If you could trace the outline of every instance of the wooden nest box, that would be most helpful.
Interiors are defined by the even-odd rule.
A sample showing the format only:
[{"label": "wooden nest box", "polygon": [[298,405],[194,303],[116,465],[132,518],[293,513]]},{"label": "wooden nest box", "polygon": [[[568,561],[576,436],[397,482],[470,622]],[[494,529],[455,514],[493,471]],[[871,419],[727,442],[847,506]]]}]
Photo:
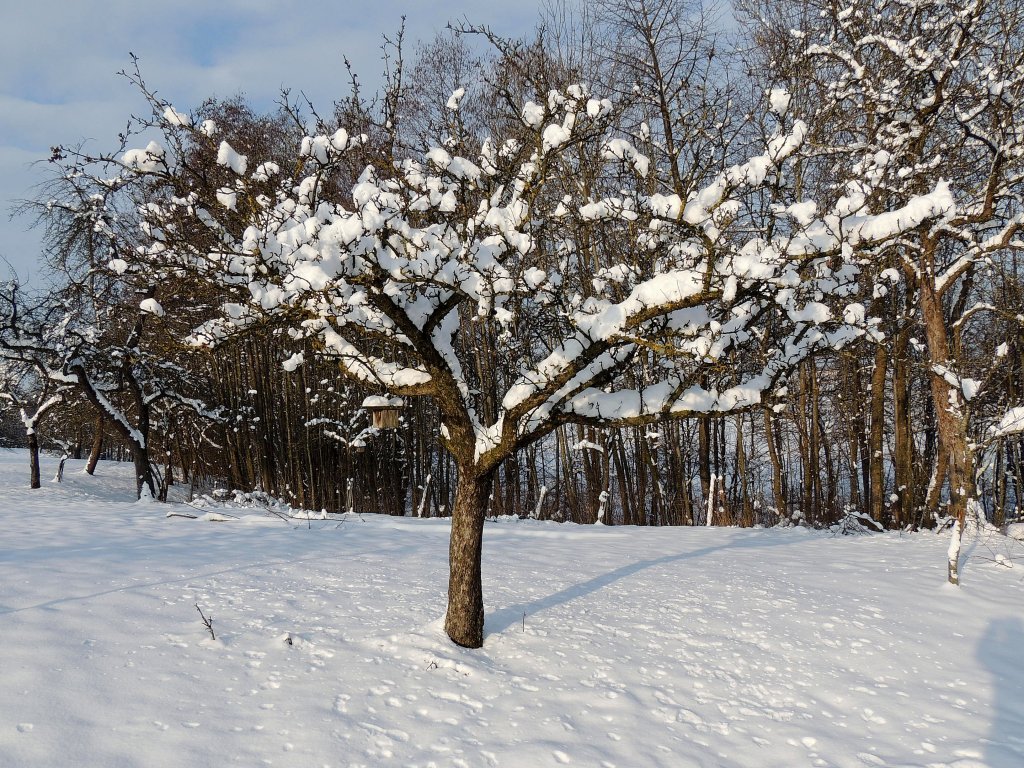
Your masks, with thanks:
[{"label": "wooden nest box", "polygon": [[372,426],[377,429],[396,429],[399,425],[399,413],[404,404],[402,398],[389,398],[385,396],[374,395],[365,398],[362,404],[362,408],[369,412],[372,418]]}]

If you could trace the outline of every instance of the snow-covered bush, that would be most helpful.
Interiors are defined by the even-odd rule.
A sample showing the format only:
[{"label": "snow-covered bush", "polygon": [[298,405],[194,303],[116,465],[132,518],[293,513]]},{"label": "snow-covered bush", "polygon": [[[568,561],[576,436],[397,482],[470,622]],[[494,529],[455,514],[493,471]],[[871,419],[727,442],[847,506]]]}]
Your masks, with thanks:
[{"label": "snow-covered bush", "polygon": [[868,515],[850,506],[845,506],[843,515],[835,525],[831,526],[831,530],[838,535],[863,535],[877,532],[883,530],[882,526]]}]

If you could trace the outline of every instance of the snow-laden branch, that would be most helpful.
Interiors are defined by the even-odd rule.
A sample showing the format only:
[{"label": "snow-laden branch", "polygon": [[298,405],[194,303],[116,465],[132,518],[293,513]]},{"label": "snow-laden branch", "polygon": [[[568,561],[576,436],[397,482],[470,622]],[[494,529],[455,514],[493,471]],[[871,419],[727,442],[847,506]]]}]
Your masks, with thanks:
[{"label": "snow-laden branch", "polygon": [[[646,192],[651,162],[608,123],[611,106],[574,85],[522,110],[525,137],[487,139],[474,157],[440,146],[387,167],[366,167],[345,204],[324,197],[322,176],[353,147],[347,136],[309,137],[297,152],[317,173],[295,180],[277,178],[277,198],[261,197],[240,237],[219,225],[216,249],[197,251],[192,240],[167,238],[157,255],[163,264],[184,265],[234,292],[220,318],[195,330],[194,341],[215,344],[265,318],[288,323],[293,338],[307,340],[354,381],[395,394],[433,396],[441,408],[448,446],[487,466],[565,421],[618,424],[751,407],[761,401],[791,367],[809,355],[873,331],[862,305],[850,303],[837,314],[827,297],[851,294],[858,268],[849,258],[854,249],[891,239],[950,214],[956,207],[945,182],[893,210],[874,212],[846,197],[819,217],[816,204],[793,198],[775,214],[782,220],[769,240],[733,225],[766,189],[784,189],[785,167],[805,142],[809,127],[780,107],[786,94],[774,93],[771,100],[780,127],[758,155],[723,170],[682,196]],[[219,144],[215,161],[235,174],[232,190],[249,200],[256,186],[269,184],[266,163],[253,170],[225,143]],[[633,186],[597,199],[566,179],[584,172],[596,180],[613,173],[632,174]],[[207,226],[217,211],[198,208],[185,196],[151,212],[155,225],[185,213]],[[701,382],[703,374],[746,354],[751,364],[713,385]],[[622,374],[640,360],[649,380],[637,385]],[[761,326],[770,319],[781,341],[766,348]],[[581,156],[596,158],[594,167],[580,165]],[[517,350],[506,360],[504,343]]]}]

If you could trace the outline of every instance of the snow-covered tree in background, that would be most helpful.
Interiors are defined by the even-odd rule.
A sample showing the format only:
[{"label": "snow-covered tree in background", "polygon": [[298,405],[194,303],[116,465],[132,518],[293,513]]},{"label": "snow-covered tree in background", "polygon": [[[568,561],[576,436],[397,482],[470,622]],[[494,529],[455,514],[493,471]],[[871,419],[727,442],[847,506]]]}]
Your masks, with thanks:
[{"label": "snow-covered tree in background", "polygon": [[1019,235],[1024,217],[1024,7],[1014,1],[878,0],[868,3],[821,3],[747,4],[765,27],[760,34],[770,49],[770,64],[779,80],[799,89],[817,129],[804,154],[837,183],[845,207],[852,212],[900,206],[945,179],[954,203],[943,218],[923,220],[892,241],[859,248],[856,256],[878,279],[876,298],[902,280],[912,303],[908,316],[923,331],[925,359],[936,414],[939,454],[928,497],[936,499],[945,485],[954,522],[948,580],[957,584],[960,541],[968,509],[980,509],[976,502],[977,449],[989,426],[1021,403],[1000,401],[1010,359],[1024,321],[1010,272],[1003,268],[1024,243]]},{"label": "snow-covered tree in background", "polygon": [[[70,386],[49,376],[45,357],[26,351],[19,355],[6,357],[0,354],[0,402],[5,402],[16,414],[23,427],[30,460],[30,488],[35,489],[41,488],[39,459],[40,449],[39,431],[42,421],[64,404],[70,392]],[[7,286],[14,299],[17,292],[16,286]]]},{"label": "snow-covered tree in background", "polygon": [[80,396],[89,402],[109,423],[126,444],[136,469],[137,493],[150,499],[165,496],[153,462],[150,430],[155,419],[178,408],[206,412],[202,402],[190,396],[194,378],[182,367],[151,348],[152,339],[160,330],[151,328],[162,310],[151,297],[133,297],[140,306],[122,305],[105,318],[82,314],[81,307],[60,291],[25,301],[16,289],[0,294],[0,356],[8,370],[31,370],[32,391],[19,397],[9,389],[7,399],[34,400],[37,404],[35,417],[22,416],[32,444],[34,424],[47,412]]},{"label": "snow-covered tree in background", "polygon": [[[335,167],[366,141],[343,130],[304,138],[290,173],[274,163],[252,162],[223,141],[210,150],[231,179],[215,191],[188,188],[180,157],[158,143],[122,154],[125,170],[177,179],[176,193],[143,209],[149,246],[139,257],[157,274],[189,272],[234,295],[217,318],[195,330],[194,341],[214,345],[266,319],[285,324],[292,338],[336,360],[342,375],[391,395],[432,397],[443,418],[440,438],[459,470],[452,525],[447,634],[460,646],[482,645],[484,617],[480,572],[483,525],[494,473],[504,459],[563,424],[640,425],[676,417],[734,411],[761,405],[792,366],[817,351],[837,347],[871,329],[859,304],[840,305],[855,285],[858,269],[847,259],[856,247],[889,239],[949,212],[949,187],[939,183],[897,209],[874,215],[841,207],[824,215],[787,193],[786,164],[801,145],[807,126],[788,117],[785,93],[773,93],[770,107],[778,127],[762,152],[684,194],[655,192],[659,170],[615,129],[613,105],[576,84],[524,104],[512,137],[494,136],[478,144],[464,135],[443,136],[427,153],[363,171],[345,203],[333,202],[326,183]],[[777,224],[769,234],[747,230],[747,208],[765,195],[774,197]],[[192,126],[187,117],[167,107],[165,129],[208,135],[212,126]],[[447,105],[457,117],[461,93],[457,91]],[[584,167],[596,185],[576,184]],[[215,237],[195,239],[197,222]],[[825,305],[826,296],[840,301],[838,314]],[[769,324],[780,332],[771,339],[761,330]],[[303,362],[298,354],[285,362],[292,369]]]},{"label": "snow-covered tree in background", "polygon": [[135,169],[109,157],[93,157],[74,149],[55,148],[50,160],[59,170],[42,200],[26,204],[44,226],[49,266],[60,278],[48,291],[26,292],[14,284],[0,294],[0,358],[33,369],[41,392],[72,391],[88,402],[122,439],[135,465],[138,495],[162,499],[167,492],[154,465],[153,426],[156,421],[177,422],[197,414],[208,421],[220,418],[218,413],[203,402],[201,366],[185,359],[194,349],[176,345],[175,320],[190,328],[203,304],[198,291],[176,293],[167,273],[146,273],[136,269],[135,248],[145,236],[145,223],[136,211],[146,208],[149,196],[161,192]]}]

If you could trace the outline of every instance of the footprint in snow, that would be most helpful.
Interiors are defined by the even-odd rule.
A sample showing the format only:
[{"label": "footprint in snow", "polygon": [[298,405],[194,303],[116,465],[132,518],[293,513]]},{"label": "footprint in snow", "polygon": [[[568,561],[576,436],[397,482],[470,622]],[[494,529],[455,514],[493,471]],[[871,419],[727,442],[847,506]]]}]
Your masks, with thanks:
[{"label": "footprint in snow", "polygon": [[880,725],[887,722],[885,718],[875,714],[873,710],[869,708],[864,708],[861,714],[862,719],[868,722]]},{"label": "footprint in snow", "polygon": [[705,724],[703,719],[693,711],[683,708],[676,713],[675,722],[684,722],[696,726],[702,726]]}]

